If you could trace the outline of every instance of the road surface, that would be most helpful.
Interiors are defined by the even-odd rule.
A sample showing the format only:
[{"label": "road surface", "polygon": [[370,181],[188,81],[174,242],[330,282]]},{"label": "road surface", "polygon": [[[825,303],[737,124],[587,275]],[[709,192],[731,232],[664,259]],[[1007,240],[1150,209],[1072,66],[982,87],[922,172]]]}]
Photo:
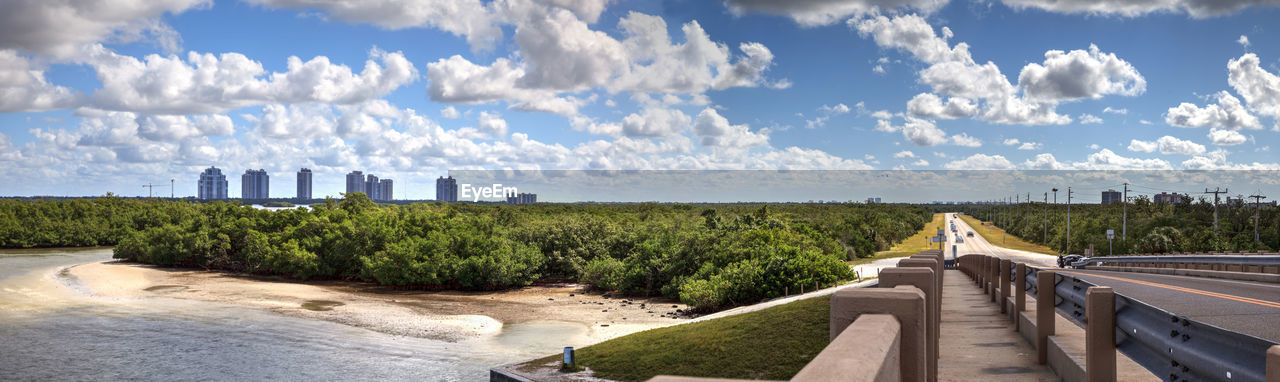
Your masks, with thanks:
[{"label": "road surface", "polygon": [[[1138,300],[1173,313],[1212,325],[1280,343],[1280,285],[1272,284],[1182,276],[1072,269],[1054,269],[1060,272],[1072,274],[1096,285],[1112,287],[1116,293]],[[961,255],[969,253],[991,255],[1045,267],[1056,268],[1056,257],[999,247],[989,243],[979,235],[975,234],[956,247]],[[955,221],[960,234],[966,233],[970,228],[961,220],[947,213],[947,221]],[[954,239],[948,229],[948,240],[954,244]]]}]

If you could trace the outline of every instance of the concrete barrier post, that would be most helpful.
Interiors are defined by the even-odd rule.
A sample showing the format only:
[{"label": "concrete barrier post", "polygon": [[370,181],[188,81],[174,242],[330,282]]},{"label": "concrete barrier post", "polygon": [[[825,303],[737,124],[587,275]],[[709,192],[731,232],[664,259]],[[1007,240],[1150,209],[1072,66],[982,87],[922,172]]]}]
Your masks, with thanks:
[{"label": "concrete barrier post", "polygon": [[995,257],[991,257],[990,260],[991,265],[989,270],[990,272],[989,277],[990,285],[990,300],[995,303],[999,294],[998,288],[1000,285],[1000,265],[1001,259]]},{"label": "concrete barrier post", "polygon": [[1265,365],[1265,376],[1267,382],[1280,382],[1280,345],[1272,345],[1267,351]]},{"label": "concrete barrier post", "polygon": [[984,284],[985,268],[985,261],[986,259],[984,255],[976,255],[974,261],[975,280],[980,288],[985,288]]},{"label": "concrete barrier post", "polygon": [[831,297],[830,332],[833,340],[862,314],[888,314],[894,316],[901,325],[901,335],[899,362],[902,381],[926,381],[928,377],[928,365],[926,355],[927,348],[925,332],[927,325],[926,301],[924,292],[914,287],[905,285],[892,288],[849,288],[838,291]]},{"label": "concrete barrier post", "polygon": [[1037,331],[1036,340],[1037,364],[1046,364],[1048,355],[1048,337],[1055,334],[1055,289],[1054,289],[1056,273],[1052,271],[1039,271],[1037,275],[1037,302],[1036,317]]},{"label": "concrete barrier post", "polygon": [[1000,280],[1000,297],[998,303],[1001,313],[1007,313],[1006,302],[1010,296],[1011,268],[1011,261],[1006,259],[1002,259],[999,264]]},{"label": "concrete barrier post", "polygon": [[901,378],[900,360],[902,331],[900,324],[894,316],[883,314],[863,314],[842,332],[809,363],[791,379],[795,381],[897,381]]},{"label": "concrete barrier post", "polygon": [[924,293],[926,305],[925,313],[926,321],[924,331],[926,342],[925,355],[928,381],[936,381],[937,375],[937,362],[939,347],[939,324],[940,314],[936,313],[940,305],[940,295],[936,286],[937,274],[933,272],[938,263],[932,259],[907,259],[899,261],[899,267],[883,269],[879,275],[881,288],[893,288],[903,286],[913,286]]},{"label": "concrete barrier post", "polygon": [[1025,264],[1021,263],[1016,263],[1016,280],[1014,288],[1015,296],[1014,330],[1016,331],[1020,330],[1020,323],[1019,314],[1026,310],[1026,286],[1027,268]]},{"label": "concrete barrier post", "polygon": [[1116,359],[1115,328],[1115,294],[1111,287],[1099,286],[1089,288],[1086,292],[1086,314],[1087,318],[1086,335],[1086,380],[1092,382],[1117,381]]}]

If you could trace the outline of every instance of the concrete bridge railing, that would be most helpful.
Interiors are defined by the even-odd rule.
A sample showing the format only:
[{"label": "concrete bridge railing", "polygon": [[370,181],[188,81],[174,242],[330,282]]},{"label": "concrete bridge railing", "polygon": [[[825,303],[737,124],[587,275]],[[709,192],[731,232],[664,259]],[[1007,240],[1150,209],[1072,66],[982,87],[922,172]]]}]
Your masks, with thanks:
[{"label": "concrete bridge railing", "polygon": [[[831,343],[794,376],[791,381],[897,381],[936,382],[940,321],[943,253],[938,250],[930,250],[900,260],[897,266],[880,270],[877,288],[849,288],[837,291],[831,298],[830,329]],[[649,382],[670,382],[709,381],[713,379],[672,376],[657,376]]]},{"label": "concrete bridge railing", "polygon": [[[1130,372],[1140,366],[1163,380],[1280,381],[1280,345],[1264,340],[1196,322],[1115,293],[1109,287],[1097,286],[1068,274],[1061,274],[1051,269],[1040,269],[984,255],[966,255],[957,259],[958,267],[995,298],[999,293],[1002,311],[1008,311],[1016,329],[1037,347],[1037,362],[1049,364],[1064,380],[1117,381],[1117,350],[1121,352]],[[1070,335],[1059,331],[1080,331],[1073,325],[1058,325],[1057,320],[1073,320],[1085,325],[1083,346]],[[1027,291],[1034,293],[1034,312],[1028,312]],[[1134,379],[1133,375],[1121,371],[1119,380]],[[1006,290],[1013,290],[1014,296],[1011,300]]]}]

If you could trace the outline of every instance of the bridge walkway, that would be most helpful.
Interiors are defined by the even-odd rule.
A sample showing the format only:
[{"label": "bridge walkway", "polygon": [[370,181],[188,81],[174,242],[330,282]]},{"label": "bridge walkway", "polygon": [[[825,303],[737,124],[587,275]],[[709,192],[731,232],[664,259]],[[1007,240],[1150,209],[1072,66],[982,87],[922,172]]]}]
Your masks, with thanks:
[{"label": "bridge walkway", "polygon": [[945,270],[939,348],[939,381],[1060,381],[1059,377],[1046,365],[1036,365],[1036,350],[1019,335],[994,303],[959,270]]}]

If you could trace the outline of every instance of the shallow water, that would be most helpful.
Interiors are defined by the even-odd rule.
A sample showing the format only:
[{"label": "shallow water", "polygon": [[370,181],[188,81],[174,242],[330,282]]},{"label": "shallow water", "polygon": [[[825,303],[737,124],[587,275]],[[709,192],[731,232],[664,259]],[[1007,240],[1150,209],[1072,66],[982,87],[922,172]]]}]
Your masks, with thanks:
[{"label": "shallow water", "polygon": [[[330,322],[282,315],[257,309],[164,297],[185,287],[173,285],[153,285],[154,297],[131,299],[93,297],[75,277],[64,271],[67,267],[111,258],[110,248],[77,249],[0,250],[0,380],[424,380],[428,381],[487,380],[489,367],[556,353],[564,346],[580,342],[590,328],[578,323],[539,321],[505,325],[502,332],[490,338],[454,343],[390,335]],[[331,301],[311,301],[314,309],[332,309]]]}]

